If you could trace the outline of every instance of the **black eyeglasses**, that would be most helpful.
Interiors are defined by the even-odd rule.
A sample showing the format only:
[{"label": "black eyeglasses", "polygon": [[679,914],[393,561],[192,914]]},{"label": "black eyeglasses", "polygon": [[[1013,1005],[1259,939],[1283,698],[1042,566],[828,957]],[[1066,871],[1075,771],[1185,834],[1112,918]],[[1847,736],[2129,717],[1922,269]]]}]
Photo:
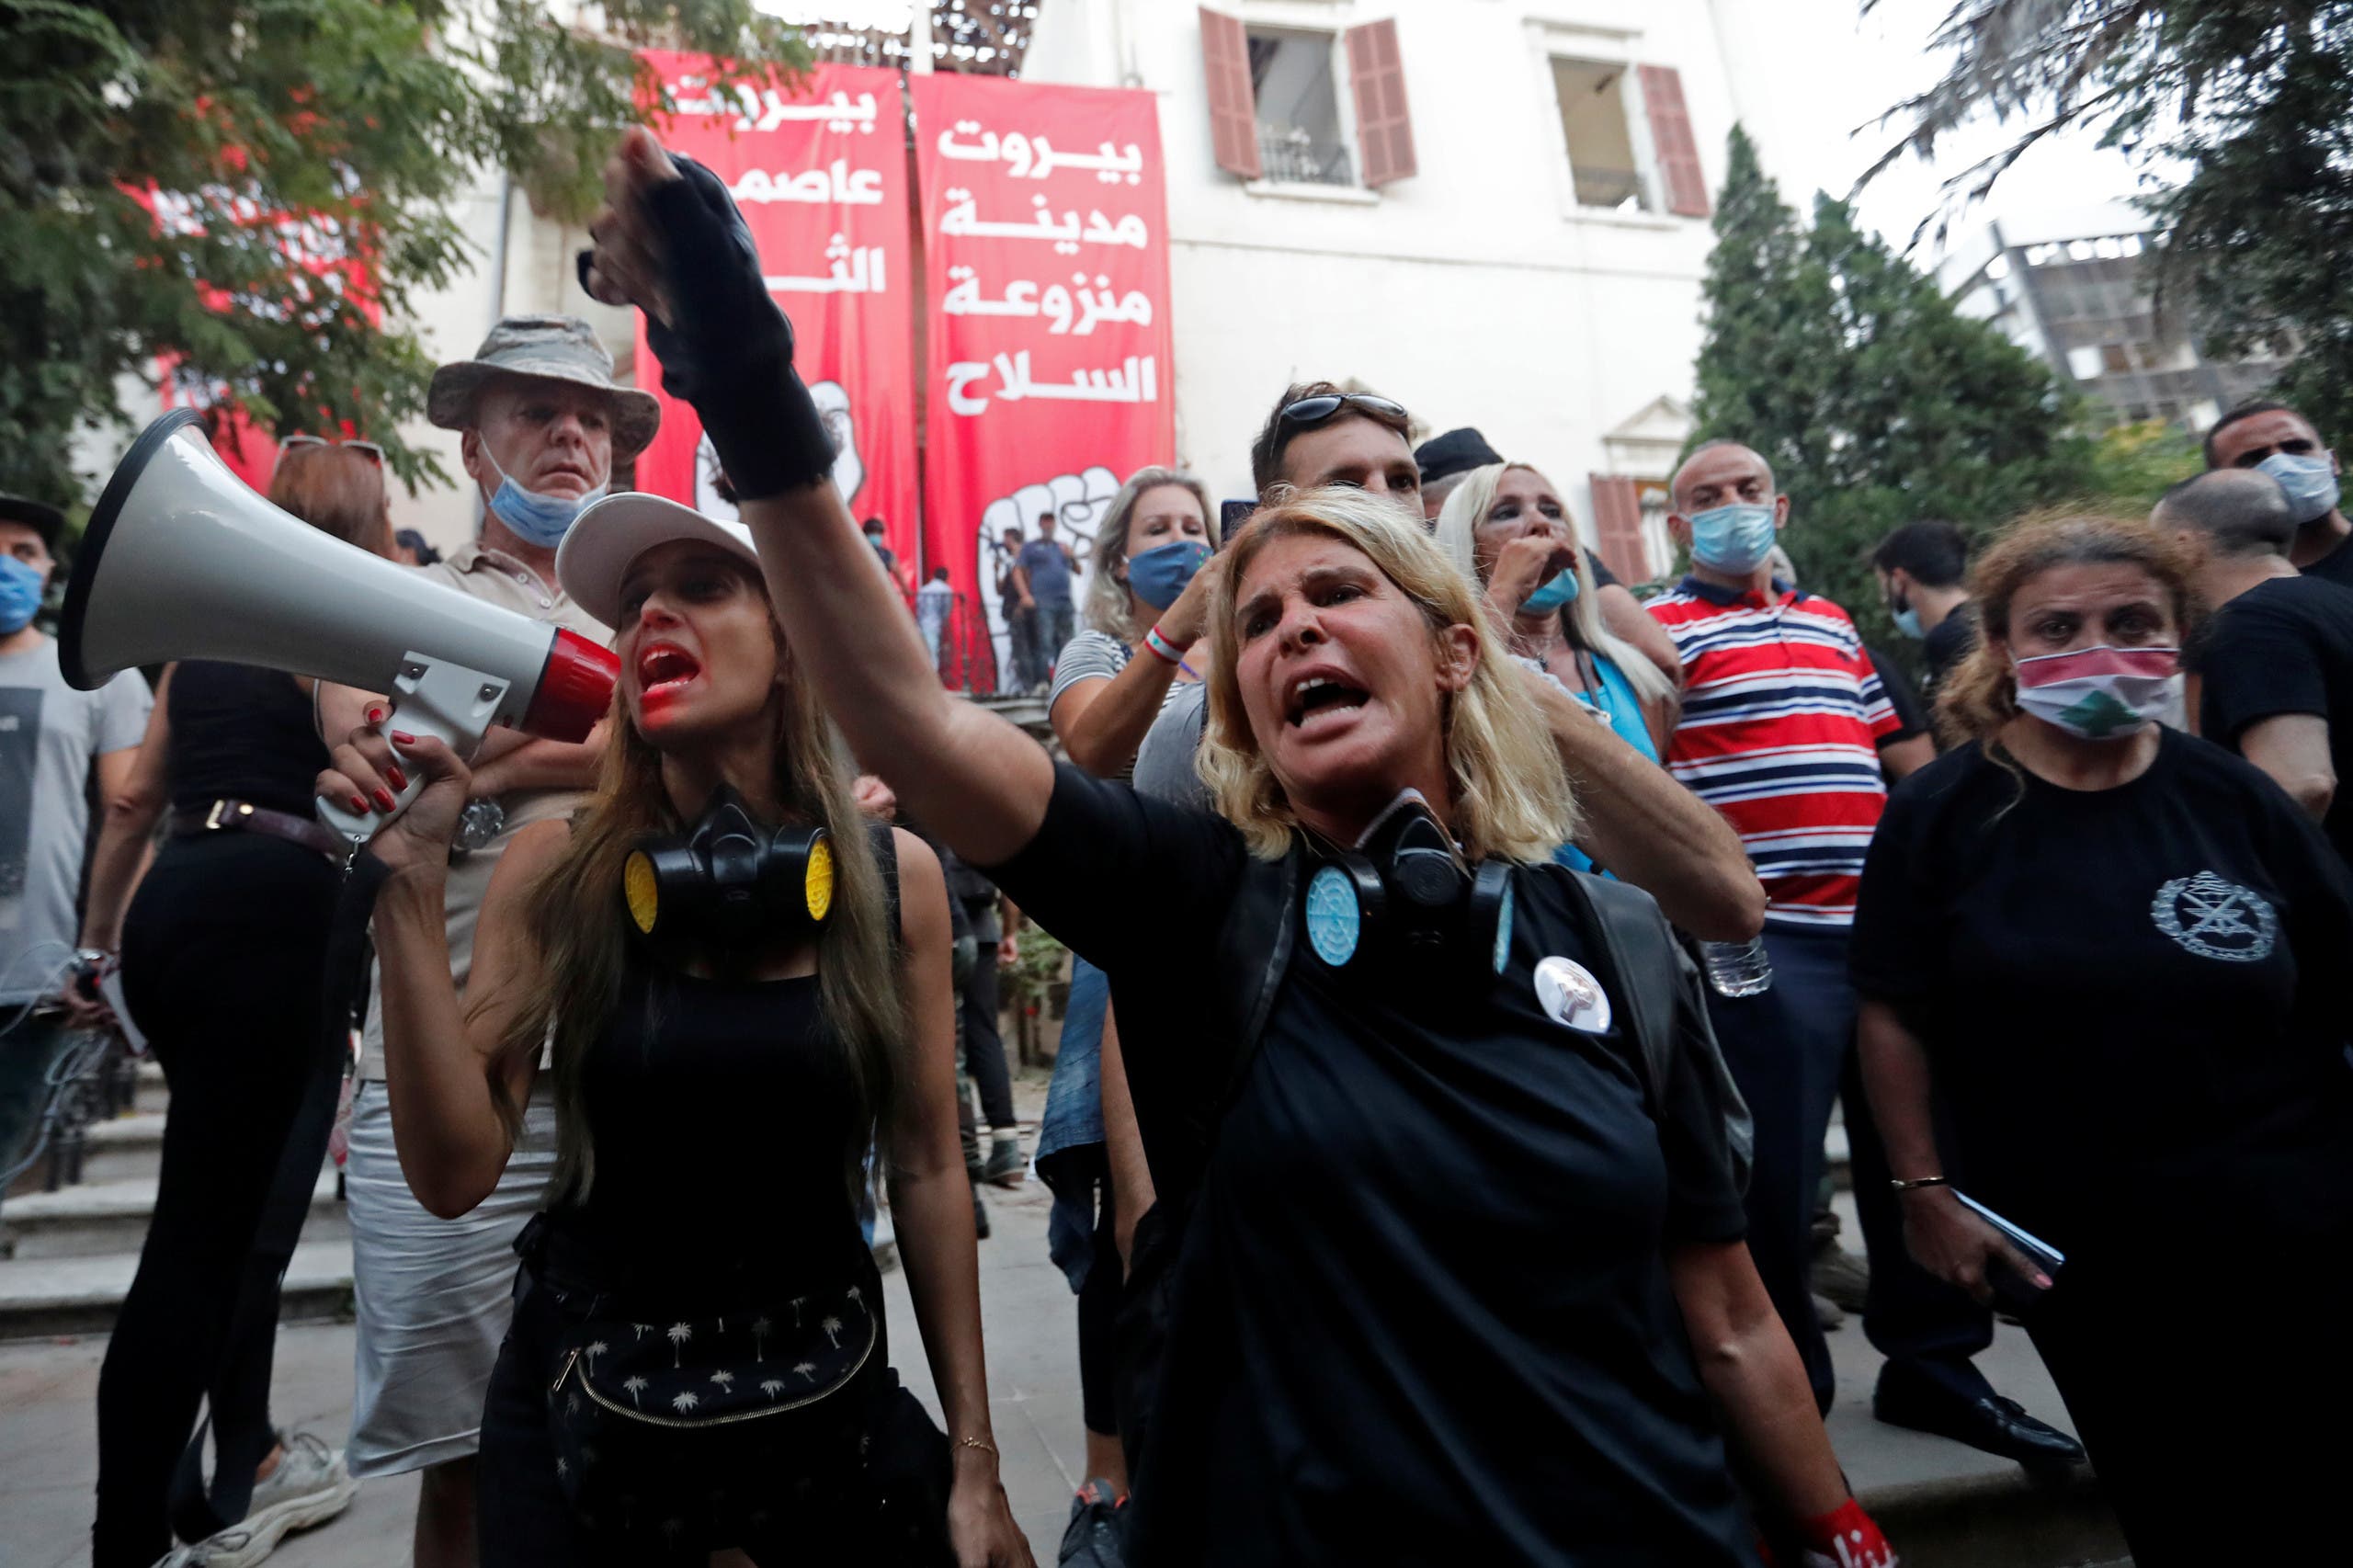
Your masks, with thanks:
[{"label": "black eyeglasses", "polygon": [[1279,423],[1301,428],[1313,428],[1329,421],[1344,409],[1352,407],[1361,412],[1405,422],[1410,418],[1406,410],[1395,402],[1374,395],[1357,393],[1331,393],[1304,398],[1286,405],[1279,413]]},{"label": "black eyeglasses", "polygon": [[279,438],[278,456],[273,465],[273,475],[278,463],[282,463],[288,452],[305,448],[326,448],[331,446],[355,451],[381,469],[384,460],[382,447],[377,443],[355,439],[330,441],[318,436],[304,434],[291,434]]}]

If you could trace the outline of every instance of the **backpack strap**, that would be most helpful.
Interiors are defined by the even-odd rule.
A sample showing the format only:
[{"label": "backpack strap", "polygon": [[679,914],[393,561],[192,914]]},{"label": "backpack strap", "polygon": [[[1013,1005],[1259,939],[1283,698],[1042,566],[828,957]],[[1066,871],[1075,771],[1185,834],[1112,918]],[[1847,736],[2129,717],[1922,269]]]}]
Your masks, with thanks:
[{"label": "backpack strap", "polygon": [[1617,983],[1618,1002],[1637,1046],[1637,1063],[1654,1118],[1661,1113],[1663,1088],[1672,1080],[1679,1055],[1691,1054],[1712,1078],[1725,1111],[1725,1133],[1737,1185],[1745,1191],[1754,1157],[1753,1119],[1714,1040],[1699,968],[1651,896],[1622,881],[1551,867],[1544,869],[1562,875],[1605,951]]},{"label": "backpack strap", "polygon": [[1227,996],[1229,1066],[1216,1111],[1220,1118],[1238,1096],[1294,949],[1298,922],[1292,917],[1305,854],[1296,838],[1281,861],[1274,866],[1254,860],[1248,865],[1233,906],[1219,935],[1218,974],[1244,977],[1241,985]]}]

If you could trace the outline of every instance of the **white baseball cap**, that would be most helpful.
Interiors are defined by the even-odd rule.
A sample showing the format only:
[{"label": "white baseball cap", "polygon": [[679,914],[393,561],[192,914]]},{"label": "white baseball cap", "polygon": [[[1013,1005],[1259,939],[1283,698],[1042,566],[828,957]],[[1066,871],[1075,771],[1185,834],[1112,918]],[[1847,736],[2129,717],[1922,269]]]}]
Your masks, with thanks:
[{"label": "white baseball cap", "polygon": [[695,540],[733,551],[756,572],[760,563],[748,528],[738,523],[719,521],[666,498],[630,491],[608,495],[584,508],[566,530],[557,551],[556,571],[563,590],[580,607],[608,627],[619,628],[621,584],[631,565],[647,551],[674,540]]}]

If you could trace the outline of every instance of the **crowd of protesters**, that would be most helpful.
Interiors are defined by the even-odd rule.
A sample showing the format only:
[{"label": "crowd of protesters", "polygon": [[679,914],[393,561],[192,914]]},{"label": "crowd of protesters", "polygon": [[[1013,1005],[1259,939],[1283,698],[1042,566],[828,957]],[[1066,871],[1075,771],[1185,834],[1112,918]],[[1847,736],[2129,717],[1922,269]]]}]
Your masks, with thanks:
[{"label": "crowd of protesters", "polygon": [[[2248,403],[2205,434],[2206,468],[2140,518],[2089,513],[1906,523],[1870,560],[1927,694],[1788,564],[1807,521],[1739,430],[1711,432],[1671,477],[1667,523],[1688,572],[1643,600],[1608,572],[1547,474],[1462,426],[1415,446],[1406,407],[1324,381],[1284,388],[1252,445],[1256,509],[1236,522],[1180,467],[1134,472],[1086,539],[1007,530],[995,563],[1009,692],[1041,694],[1062,758],[940,681],[954,600],[846,511],[780,317],[722,186],[633,131],[614,159],[582,282],[607,304],[644,306],[654,350],[713,439],[740,521],[608,488],[661,416],[576,319],[512,317],[431,387],[484,508],[478,540],[445,557],[389,524],[381,454],[362,441],[290,444],[270,495],[305,522],[476,598],[610,642],[621,664],[612,712],[577,745],[497,733],[470,757],[404,730],[392,698],[197,661],[78,693],[34,623],[63,518],[40,501],[0,497],[0,838],[6,1047],[43,1057],[116,1019],[91,981],[110,971],[173,1090],[153,1221],[101,1374],[96,1562],[245,1565],[346,1507],[361,1479],[418,1471],[417,1564],[844,1561],[979,1567],[1031,1562],[997,1475],[976,1261],[983,1183],[1026,1179],[997,1005],[1026,918],[1075,954],[1034,1167],[1054,1198],[1047,1245],[1075,1292],[1086,1472],[1059,1556],[1075,1563],[1813,1563],[1885,1568],[1897,1553],[1847,1489],[1823,1423],[1834,1395],[1817,1239],[1834,1122],[1842,1123],[1866,1254],[1875,1415],[2052,1473],[2087,1460],[2143,1567],[2253,1560],[2326,1539],[2350,1439],[2297,1418],[2353,1389],[2341,1319],[2353,1267],[2353,1010],[2329,975],[2353,955],[2353,812],[2337,790],[2353,742],[2353,539],[2326,443],[2292,408]],[[276,1295],[351,1052],[323,1017],[357,1027],[347,1176],[358,1322],[353,1421],[341,1444],[270,1420]],[[938,1399],[938,1426],[892,1370],[870,1210],[881,1187]],[[2000,1310],[2031,1336],[2081,1443],[1979,1370]],[[348,929],[314,796],[384,821],[350,874],[373,892],[372,955]],[[2212,1312],[2219,1283],[2261,1285],[2262,1332],[2231,1333]]]}]

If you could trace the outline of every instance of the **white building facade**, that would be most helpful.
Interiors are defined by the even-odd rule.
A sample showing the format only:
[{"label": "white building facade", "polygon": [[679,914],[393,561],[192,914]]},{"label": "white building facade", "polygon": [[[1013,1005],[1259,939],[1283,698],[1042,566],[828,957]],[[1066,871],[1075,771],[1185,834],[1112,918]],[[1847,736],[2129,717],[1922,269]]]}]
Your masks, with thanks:
[{"label": "white building facade", "polygon": [[1688,429],[1688,402],[1702,333],[1700,287],[1712,236],[1707,221],[1734,112],[1712,6],[1698,0],[1236,0],[1200,8],[1169,0],[1041,0],[1022,74],[1028,81],[1144,87],[1157,96],[1168,178],[1179,457],[1227,497],[1251,494],[1248,445],[1289,381],[1325,379],[1396,397],[1432,432],[1475,425],[1501,453],[1543,469],[1617,571],[1640,580],[1668,570],[1663,483]]}]

